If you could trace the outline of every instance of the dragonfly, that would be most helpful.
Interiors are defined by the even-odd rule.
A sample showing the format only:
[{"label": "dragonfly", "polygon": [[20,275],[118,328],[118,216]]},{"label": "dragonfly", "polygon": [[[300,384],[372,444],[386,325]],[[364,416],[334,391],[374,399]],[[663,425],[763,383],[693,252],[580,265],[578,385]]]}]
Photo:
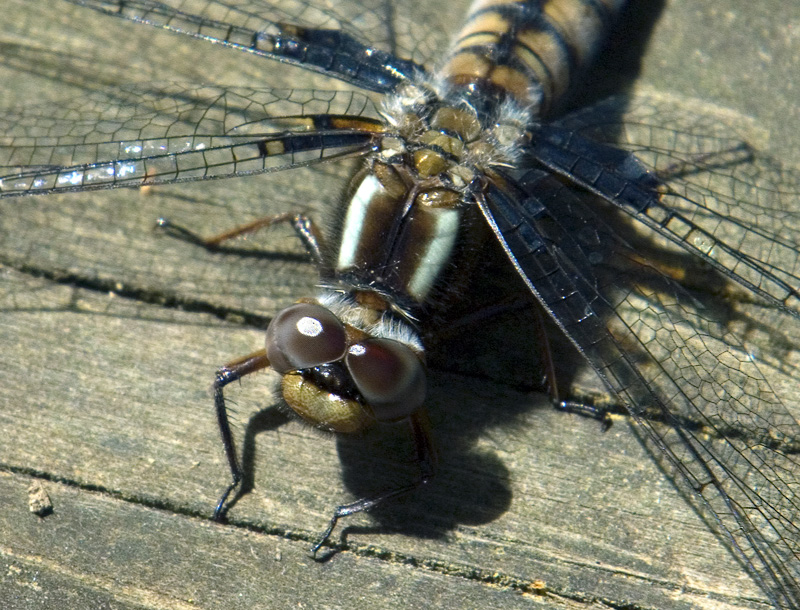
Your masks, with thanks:
[{"label": "dragonfly", "polygon": [[[361,202],[382,191],[421,192],[427,207],[468,216],[499,247],[537,304],[598,373],[641,429],[645,440],[712,510],[729,541],[779,608],[798,606],[797,457],[798,423],[763,375],[760,358],[733,314],[715,309],[698,295],[690,280],[719,282],[721,298],[740,293],[764,305],[774,326],[797,330],[800,278],[798,248],[798,196],[778,170],[760,161],[747,144],[701,117],[683,117],[653,98],[626,102],[611,100],[558,117],[558,103],[621,3],[586,3],[598,17],[556,38],[538,3],[508,4],[507,13],[479,3],[455,49],[433,28],[416,37],[420,14],[403,17],[403,4],[366,6],[354,21],[345,4],[319,7],[310,3],[75,2],[87,9],[154,25],[334,77],[352,87],[327,91],[162,84],[144,92],[138,85],[98,91],[71,104],[32,106],[5,115],[0,195],[7,198],[176,183],[279,171],[363,157],[374,171],[354,178],[352,200]],[[325,389],[328,362],[305,362],[305,353],[286,353],[280,323],[295,316],[339,337],[333,351],[370,351],[374,347],[404,371],[399,400],[368,387],[380,370],[359,378],[354,356],[345,397],[356,411],[369,404],[387,407],[387,420],[408,419],[421,464],[419,484],[433,476],[435,450],[424,417],[421,328],[443,263],[434,250],[450,252],[456,231],[440,229],[421,265],[396,272],[351,262],[361,246],[352,241],[348,260],[341,247],[333,269],[322,237],[309,217],[289,217],[322,271],[328,295],[293,306],[274,317],[265,351],[223,369],[216,385],[216,406],[234,481],[217,508],[220,514],[242,474],[226,419],[223,386],[254,369],[269,365],[294,379],[300,370]],[[538,60],[537,81],[512,61],[491,78],[475,76],[473,44],[489,19],[512,24],[538,18],[540,38],[562,41]],[[368,509],[410,489],[412,484],[338,508],[325,538],[339,517]],[[347,312],[361,308],[382,313],[376,344]],[[689,258],[700,280],[664,263]],[[359,234],[360,222],[348,212],[340,235]],[[315,424],[321,419],[283,391],[293,408]],[[343,425],[362,426],[356,415],[347,414]],[[339,430],[326,414],[322,427]],[[413,249],[392,262],[413,260]]]}]

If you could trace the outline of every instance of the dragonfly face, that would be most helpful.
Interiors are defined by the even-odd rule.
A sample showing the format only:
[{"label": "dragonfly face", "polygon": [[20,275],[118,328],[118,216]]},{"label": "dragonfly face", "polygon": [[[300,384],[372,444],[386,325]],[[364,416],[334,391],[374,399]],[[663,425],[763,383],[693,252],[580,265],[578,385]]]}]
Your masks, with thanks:
[{"label": "dragonfly face", "polygon": [[[398,335],[379,323],[369,325],[370,333],[353,325],[344,323],[328,308],[312,303],[299,303],[280,312],[267,328],[266,353],[272,369],[284,375],[282,383],[283,395],[289,406],[306,421],[327,431],[348,433],[357,432],[377,421],[393,421],[407,418],[422,407],[425,395],[425,376],[420,359],[421,351],[419,344],[411,346],[398,340],[378,336],[383,333],[393,337]],[[330,306],[343,312],[349,319],[353,318],[354,306],[334,297],[328,300]]]},{"label": "dragonfly face", "polygon": [[[88,96],[72,106],[25,110],[17,123],[7,122],[0,195],[7,196],[154,184],[278,170],[347,157],[368,157],[354,182],[337,237],[319,251],[323,293],[276,316],[259,367],[270,366],[285,375],[283,396],[301,417],[326,429],[350,432],[376,421],[410,420],[425,480],[434,464],[422,412],[425,394],[418,324],[471,233],[466,229],[476,218],[500,247],[530,294],[597,371],[652,444],[710,507],[778,607],[794,607],[798,595],[796,463],[797,424],[781,394],[773,391],[762,372],[764,353],[752,348],[746,331],[677,281],[687,279],[651,252],[679,253],[765,306],[763,321],[791,332],[798,329],[797,184],[763,164],[752,149],[700,119],[676,117],[667,103],[645,97],[625,107],[618,99],[548,122],[545,111],[556,102],[591,42],[549,45],[539,67],[541,88],[529,88],[530,75],[519,76],[536,36],[524,28],[509,28],[527,15],[516,5],[498,14],[485,6],[480,9],[504,30],[501,70],[470,64],[488,29],[477,19],[463,36],[438,80],[422,67],[430,58],[405,41],[392,46],[369,28],[351,24],[331,7],[317,20],[288,5],[296,26],[269,14],[248,34],[248,20],[232,9],[224,26],[212,16],[148,2],[79,3],[106,12],[219,38],[226,44],[328,74],[382,95],[384,106],[356,93],[164,86],[152,93],[124,87]],[[657,248],[639,248],[622,216],[651,237]],[[381,355],[364,365],[359,357],[374,350]],[[224,370],[217,390],[236,376]],[[567,77],[548,80],[540,74],[559,71]],[[589,22],[587,42],[599,31]],[[77,120],[89,133],[71,131]],[[356,502],[351,513],[372,506]]]}]

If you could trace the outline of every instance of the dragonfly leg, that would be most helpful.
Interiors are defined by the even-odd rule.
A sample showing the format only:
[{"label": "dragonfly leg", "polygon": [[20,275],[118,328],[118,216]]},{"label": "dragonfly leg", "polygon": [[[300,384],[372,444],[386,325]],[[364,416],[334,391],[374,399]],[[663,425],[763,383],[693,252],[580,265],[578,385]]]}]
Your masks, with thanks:
[{"label": "dragonfly leg", "polygon": [[419,468],[417,479],[411,483],[394,489],[390,489],[373,497],[363,498],[349,504],[337,506],[334,511],[328,526],[320,538],[311,549],[312,556],[316,556],[317,552],[328,539],[337,525],[339,519],[359,512],[368,511],[385,502],[408,493],[429,482],[435,476],[437,457],[427,416],[424,412],[419,412],[409,418],[410,427],[415,446],[416,462]]},{"label": "dragonfly leg", "polygon": [[611,409],[606,407],[589,404],[583,402],[571,400],[564,400],[562,401],[553,403],[554,408],[565,412],[572,413],[599,421],[603,426],[603,430],[606,431],[612,426]]},{"label": "dragonfly leg", "polygon": [[239,485],[243,478],[243,472],[238,458],[225,403],[223,390],[226,385],[244,376],[270,366],[266,354],[266,350],[262,349],[249,355],[227,364],[217,371],[213,386],[214,400],[219,430],[231,473],[232,481],[220,498],[215,509],[213,517],[216,521],[222,520],[228,508],[227,502],[230,495]]},{"label": "dragonfly leg", "polygon": [[604,430],[608,430],[613,425],[608,408],[562,398],[559,389],[558,379],[552,350],[544,320],[543,313],[539,307],[535,307],[535,322],[538,345],[542,355],[544,386],[550,395],[551,403],[555,409],[595,419],[603,424]]},{"label": "dragonfly leg", "polygon": [[242,225],[237,226],[216,235],[208,237],[204,237],[189,229],[164,218],[159,218],[156,222],[156,228],[164,232],[171,237],[190,243],[211,251],[219,251],[225,242],[252,234],[280,223],[289,223],[294,229],[298,237],[313,260],[318,265],[322,265],[324,242],[322,233],[313,221],[303,213],[285,213],[272,216],[263,217]]}]

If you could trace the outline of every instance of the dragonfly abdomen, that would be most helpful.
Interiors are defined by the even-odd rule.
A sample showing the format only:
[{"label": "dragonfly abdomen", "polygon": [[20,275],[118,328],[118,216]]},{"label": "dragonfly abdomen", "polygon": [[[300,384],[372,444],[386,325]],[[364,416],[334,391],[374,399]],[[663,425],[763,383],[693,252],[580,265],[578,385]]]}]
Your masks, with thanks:
[{"label": "dragonfly abdomen", "polygon": [[526,107],[531,107],[535,115],[544,113],[570,86],[576,75],[592,56],[624,0],[530,0],[526,1],[476,0],[471,8],[465,25],[458,34],[453,50],[442,71],[442,76],[452,84],[473,90],[486,97],[503,97],[504,92]]}]

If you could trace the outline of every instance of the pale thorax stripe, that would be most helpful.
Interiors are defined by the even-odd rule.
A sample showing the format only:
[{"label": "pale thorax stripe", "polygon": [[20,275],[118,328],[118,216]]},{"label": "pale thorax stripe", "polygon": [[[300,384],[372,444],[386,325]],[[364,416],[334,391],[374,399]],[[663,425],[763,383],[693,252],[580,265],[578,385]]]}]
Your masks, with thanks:
[{"label": "pale thorax stripe", "polygon": [[408,288],[409,294],[420,302],[425,299],[453,253],[459,229],[461,210],[441,208],[428,211],[434,219],[434,235],[425,243],[425,248],[421,255],[416,269],[408,282]]},{"label": "pale thorax stripe", "polygon": [[368,211],[370,203],[375,193],[382,191],[383,187],[377,177],[373,174],[367,174],[362,181],[349,203],[343,228],[337,264],[337,270],[346,270],[356,265],[356,256]]}]

